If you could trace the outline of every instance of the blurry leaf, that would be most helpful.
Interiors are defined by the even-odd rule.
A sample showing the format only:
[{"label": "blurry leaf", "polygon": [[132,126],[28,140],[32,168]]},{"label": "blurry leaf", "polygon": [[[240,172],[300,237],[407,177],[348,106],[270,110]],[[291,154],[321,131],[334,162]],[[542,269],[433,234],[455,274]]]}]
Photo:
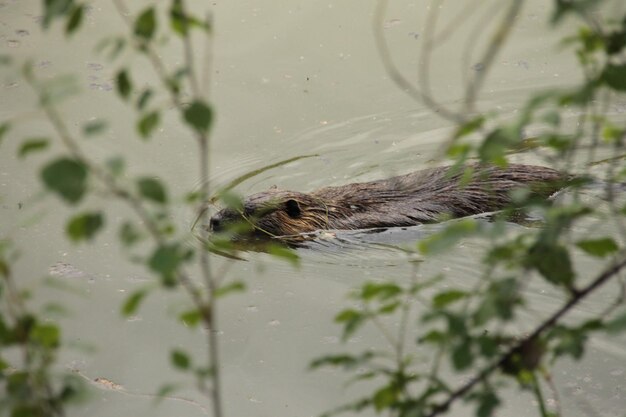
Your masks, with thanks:
[{"label": "blurry leaf", "polygon": [[155,402],[157,404],[164,399],[168,398],[169,397],[174,393],[180,389],[180,386],[176,384],[168,384],[170,383],[160,386],[155,395],[156,395]]},{"label": "blurry leaf", "polygon": [[228,294],[235,292],[241,292],[245,291],[246,287],[244,282],[240,281],[236,281],[229,284],[220,287],[215,291],[214,296],[217,297],[221,297]]},{"label": "blurry leaf", "polygon": [[0,143],[1,145],[4,136],[10,129],[11,126],[9,122],[4,122],[0,124]]},{"label": "blurry leaf", "polygon": [[391,282],[380,283],[368,282],[362,286],[359,296],[359,298],[365,301],[369,301],[375,298],[381,301],[384,301],[394,297],[402,293],[402,289],[397,285]]},{"label": "blurry leaf", "polygon": [[211,108],[201,101],[196,100],[189,105],[184,111],[184,120],[199,133],[206,134],[211,126],[213,116]]},{"label": "blurry leaf", "polygon": [[484,357],[490,358],[494,356],[498,351],[498,344],[494,338],[486,334],[483,334],[477,338],[477,340],[481,355],[486,356]]},{"label": "blurry leaf", "polygon": [[486,120],[484,116],[478,116],[466,122],[462,125],[458,127],[455,133],[454,137],[458,139],[469,134],[473,133],[479,129],[484,125],[485,120]]},{"label": "blurry leaf", "polygon": [[127,247],[131,246],[141,240],[142,236],[141,231],[137,228],[130,222],[126,222],[121,225],[119,232],[119,237],[122,243]]},{"label": "blurry leaf", "polygon": [[188,35],[188,19],[184,12],[182,2],[181,0],[173,0],[172,5],[170,11],[170,24],[173,31],[178,34],[184,36]]},{"label": "blurry leaf", "polygon": [[200,322],[202,318],[200,311],[196,308],[186,311],[180,314],[179,319],[186,325],[193,328],[197,326]]},{"label": "blurry leaf", "polygon": [[496,395],[491,391],[479,393],[478,400],[478,407],[476,413],[477,417],[490,417],[494,415],[494,412],[500,403],[500,401]]},{"label": "blurry leaf", "polygon": [[602,79],[604,82],[615,90],[620,91],[626,91],[626,64],[607,64],[602,74]]},{"label": "blurry leaf", "polygon": [[624,29],[620,31],[615,31],[609,34],[606,43],[606,51],[608,55],[612,55],[619,54],[626,46],[626,30]]},{"label": "blurry leaf", "polygon": [[471,350],[471,344],[468,339],[463,342],[464,343],[460,343],[453,347],[451,354],[452,363],[454,367],[457,371],[465,370],[471,366],[473,362],[473,354]]},{"label": "blurry leaf", "polygon": [[580,330],[575,328],[570,328],[563,326],[556,326],[551,333],[552,338],[557,340],[557,344],[554,348],[554,352],[555,358],[567,354],[577,360],[581,358],[584,352],[585,344],[587,337],[586,332]]},{"label": "blurry leaf", "polygon": [[581,249],[593,256],[599,257],[601,258],[606,256],[617,251],[619,248],[613,239],[608,237],[606,238],[583,240],[576,242],[576,245]]},{"label": "blurry leaf", "polygon": [[141,137],[145,139],[149,137],[153,132],[158,125],[160,120],[160,115],[158,111],[153,111],[142,115],[137,124],[137,129]]},{"label": "blurry leaf", "polygon": [[626,312],[622,312],[622,314],[606,322],[605,324],[607,332],[614,334],[623,333],[626,328]]},{"label": "blurry leaf", "polygon": [[7,66],[11,65],[13,61],[11,56],[10,55],[0,54],[0,66]]},{"label": "blurry leaf", "polygon": [[55,348],[59,346],[60,338],[60,332],[58,327],[54,325],[50,324],[38,324],[31,330],[31,336],[32,340],[47,348]]},{"label": "blurry leaf", "polygon": [[144,177],[137,180],[137,183],[140,194],[145,198],[154,202],[162,204],[166,203],[167,199],[166,191],[164,187],[160,181],[156,179],[147,177]]},{"label": "blurry leaf", "polygon": [[550,124],[551,126],[555,127],[559,126],[561,121],[561,117],[559,112],[553,110],[543,115],[542,120],[546,123]]},{"label": "blurry leaf", "polygon": [[156,248],[148,261],[148,265],[150,269],[160,274],[162,278],[163,285],[167,287],[173,287],[177,283],[175,279],[175,273],[180,266],[185,262],[191,259],[193,252],[175,243],[169,244],[162,244]]},{"label": "blurry leaf", "polygon": [[310,369],[316,369],[325,366],[331,366],[340,367],[346,370],[354,369],[367,363],[375,356],[374,352],[367,351],[359,355],[342,354],[327,355],[316,359],[310,363]]},{"label": "blurry leaf", "polygon": [[568,288],[572,286],[575,276],[568,250],[563,246],[556,244],[548,244],[540,242],[532,247],[526,259],[526,265],[534,268],[550,282],[557,285],[562,285]]},{"label": "blurry leaf", "polygon": [[145,108],[153,94],[152,90],[148,88],[146,88],[139,96],[137,100],[137,104],[136,105],[138,110],[142,110]]},{"label": "blurry leaf", "polygon": [[506,153],[509,148],[520,142],[521,138],[517,129],[507,128],[497,128],[487,135],[478,149],[478,153],[482,162],[496,165],[502,167],[506,165]]},{"label": "blurry leaf", "polygon": [[65,30],[67,35],[71,35],[74,32],[79,28],[83,18],[84,10],[84,6],[79,4],[79,5],[74,6],[72,13],[67,21]]},{"label": "blurry leaf", "polygon": [[438,330],[432,330],[427,333],[418,339],[418,343],[432,343],[437,345],[441,345],[445,343],[448,339],[446,335],[442,332]]},{"label": "blurry leaf", "polygon": [[84,213],[76,215],[72,217],[66,227],[66,232],[70,239],[76,242],[82,240],[91,240],[101,228],[104,222],[103,216],[101,212],[95,212],[91,213]]},{"label": "blurry leaf", "polygon": [[58,17],[63,16],[67,13],[74,4],[74,0],[43,0],[44,10],[44,15],[42,21],[42,25],[44,29],[47,29],[54,19]]},{"label": "blurry leaf", "polygon": [[338,314],[335,318],[335,322],[344,324],[342,339],[345,341],[365,322],[366,316],[362,313],[356,310],[352,309],[345,309]]},{"label": "blurry leaf", "polygon": [[123,305],[121,311],[123,316],[127,317],[132,315],[136,313],[141,303],[144,299],[148,293],[148,289],[142,289],[132,293],[125,301]]},{"label": "blurry leaf", "polygon": [[116,156],[118,157],[112,157],[106,160],[105,165],[111,174],[116,177],[121,175],[124,171],[125,165],[125,161],[122,157]]},{"label": "blurry leaf", "polygon": [[396,301],[384,305],[378,309],[378,313],[381,314],[391,314],[396,311],[398,307],[402,306],[402,302]]},{"label": "blurry leaf", "polygon": [[33,138],[27,140],[23,142],[18,152],[18,157],[23,158],[28,154],[32,152],[36,152],[44,150],[48,148],[49,144],[49,140],[46,138]]},{"label": "blurry leaf", "polygon": [[109,37],[103,39],[96,45],[95,49],[97,53],[104,53],[106,49],[110,49],[110,51],[107,58],[112,61],[122,52],[126,44],[126,38],[119,36],[115,36]]},{"label": "blurry leaf", "polygon": [[376,410],[378,412],[387,408],[391,408],[398,400],[399,392],[397,388],[393,384],[387,386],[380,389],[374,394],[373,399],[373,403]]},{"label": "blurry leaf", "polygon": [[298,254],[293,250],[283,246],[277,245],[272,245],[268,247],[267,252],[274,257],[282,259],[290,263],[294,267],[300,267],[300,258]]},{"label": "blurry leaf", "polygon": [[39,91],[40,95],[40,104],[43,106],[47,106],[57,104],[66,99],[75,95],[81,91],[80,85],[77,78],[74,74],[64,74],[40,80],[40,87]]},{"label": "blurry leaf", "polygon": [[132,84],[128,73],[126,69],[123,69],[118,72],[116,76],[116,82],[117,90],[120,96],[125,100],[129,98],[132,88]]},{"label": "blurry leaf", "polygon": [[461,239],[474,234],[479,230],[477,222],[473,219],[461,219],[463,220],[456,221],[447,225],[444,230],[418,242],[418,248],[422,254],[432,254],[441,253],[457,243]]},{"label": "blurry leaf", "polygon": [[87,123],[83,126],[83,133],[87,136],[91,136],[96,135],[103,132],[106,128],[108,123],[102,120],[94,120]]},{"label": "blurry leaf", "polygon": [[79,161],[63,157],[56,160],[47,165],[41,172],[41,176],[44,183],[49,189],[55,192],[67,202],[73,204],[79,202],[85,193],[87,186],[87,176],[88,172],[85,166]]},{"label": "blurry leaf", "polygon": [[179,369],[185,370],[189,369],[191,362],[188,355],[184,352],[180,350],[173,350],[171,353],[171,361],[174,366]]},{"label": "blurry leaf", "polygon": [[433,304],[435,308],[442,308],[454,302],[464,298],[469,295],[467,292],[460,290],[447,290],[449,291],[442,292],[436,295],[433,299]]},{"label": "blurry leaf", "polygon": [[141,38],[146,41],[151,40],[155,32],[156,28],[156,16],[155,11],[153,7],[149,7],[141,13],[134,23],[134,33],[137,37]]}]

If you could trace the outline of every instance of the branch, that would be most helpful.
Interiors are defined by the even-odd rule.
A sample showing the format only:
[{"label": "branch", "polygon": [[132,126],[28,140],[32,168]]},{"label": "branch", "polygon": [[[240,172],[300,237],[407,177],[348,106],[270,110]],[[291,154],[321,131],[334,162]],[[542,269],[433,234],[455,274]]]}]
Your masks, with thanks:
[{"label": "branch", "polygon": [[447,410],[453,402],[461,398],[471,390],[480,382],[486,379],[495,371],[500,368],[516,354],[523,346],[539,336],[547,330],[551,328],[566,314],[581,301],[598,288],[604,284],[626,267],[626,259],[623,259],[606,270],[597,277],[588,285],[582,289],[575,292],[571,299],[551,316],[536,328],[535,330],[512,347],[495,362],[476,375],[464,385],[451,393],[447,400],[433,406],[432,411],[425,417],[433,417],[439,415]]}]

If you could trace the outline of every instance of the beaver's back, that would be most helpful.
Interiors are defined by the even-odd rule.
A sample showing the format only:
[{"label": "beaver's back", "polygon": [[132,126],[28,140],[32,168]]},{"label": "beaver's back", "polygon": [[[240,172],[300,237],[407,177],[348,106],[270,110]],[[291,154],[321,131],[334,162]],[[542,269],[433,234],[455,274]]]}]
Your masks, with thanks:
[{"label": "beaver's back", "polygon": [[344,186],[323,188],[310,193],[314,198],[324,202],[328,209],[328,229],[358,229],[376,227],[407,226],[437,221],[443,216],[460,217],[500,210],[511,204],[510,190],[526,187],[534,194],[546,198],[561,188],[566,177],[561,173],[548,167],[512,164],[504,168],[492,167],[468,166],[472,172],[467,178],[463,168],[442,167],[432,168],[401,176],[369,182],[349,184]]}]

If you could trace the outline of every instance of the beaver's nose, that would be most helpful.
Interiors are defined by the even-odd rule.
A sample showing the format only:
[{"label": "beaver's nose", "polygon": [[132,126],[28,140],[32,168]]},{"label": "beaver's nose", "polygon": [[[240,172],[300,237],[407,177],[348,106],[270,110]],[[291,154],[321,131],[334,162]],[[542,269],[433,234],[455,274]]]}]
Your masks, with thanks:
[{"label": "beaver's nose", "polygon": [[212,216],[209,222],[210,230],[213,232],[219,232],[223,230],[223,225],[221,219],[216,216]]}]

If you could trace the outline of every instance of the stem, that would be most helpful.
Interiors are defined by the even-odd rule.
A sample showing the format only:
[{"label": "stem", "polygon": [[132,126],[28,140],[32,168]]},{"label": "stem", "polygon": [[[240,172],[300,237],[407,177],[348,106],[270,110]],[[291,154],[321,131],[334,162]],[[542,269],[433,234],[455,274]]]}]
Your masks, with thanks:
[{"label": "stem", "polygon": [[536,376],[535,371],[532,374],[532,389],[538,403],[539,409],[542,417],[548,417],[550,416],[546,408],[544,399],[539,382]]}]

